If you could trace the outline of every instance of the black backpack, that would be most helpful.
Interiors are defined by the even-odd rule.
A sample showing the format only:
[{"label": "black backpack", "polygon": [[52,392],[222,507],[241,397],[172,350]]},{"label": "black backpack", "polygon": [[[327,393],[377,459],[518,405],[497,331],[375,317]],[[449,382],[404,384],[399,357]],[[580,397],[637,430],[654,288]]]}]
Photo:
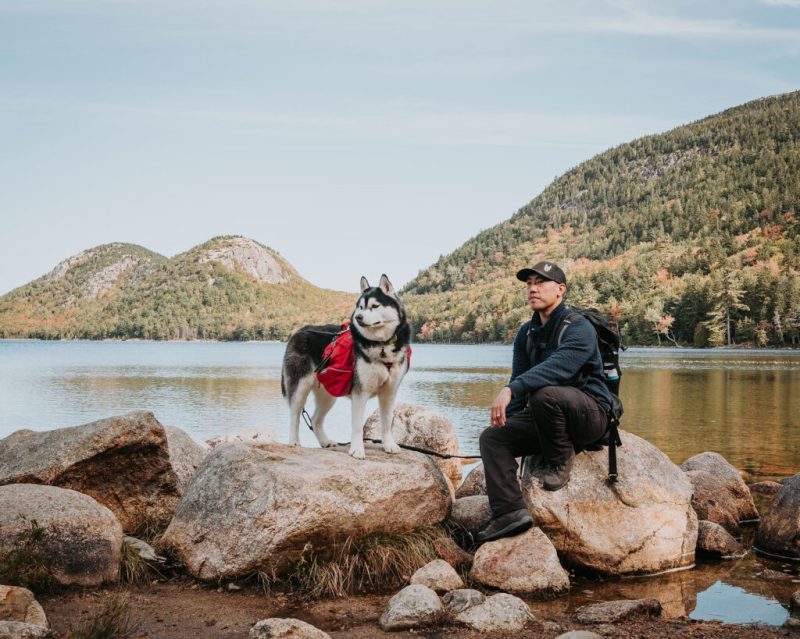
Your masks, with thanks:
[{"label": "black backpack", "polygon": [[622,445],[618,429],[623,410],[623,406],[619,396],[619,391],[622,373],[619,362],[619,352],[626,349],[622,344],[617,322],[608,319],[606,315],[594,308],[585,308],[571,307],[559,327],[557,341],[559,346],[564,332],[577,316],[584,316],[594,328],[597,336],[598,345],[602,360],[604,374],[603,379],[611,395],[612,401],[612,407],[608,414],[608,428],[605,434],[595,445],[587,448],[598,450],[602,445],[607,445],[609,449],[609,466],[608,479],[609,483],[615,483],[617,479],[617,470],[616,447]]}]

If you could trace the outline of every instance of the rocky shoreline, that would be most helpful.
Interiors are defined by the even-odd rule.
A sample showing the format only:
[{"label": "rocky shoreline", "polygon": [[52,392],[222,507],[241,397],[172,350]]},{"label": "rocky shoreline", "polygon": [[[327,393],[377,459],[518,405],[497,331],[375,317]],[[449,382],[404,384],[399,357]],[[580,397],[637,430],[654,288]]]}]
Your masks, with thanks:
[{"label": "rocky shoreline", "polygon": [[[743,522],[757,527],[754,542],[763,551],[795,560],[800,556],[800,474],[782,481],[747,486],[738,471],[717,453],[705,452],[676,467],[661,451],[632,433],[622,432],[618,483],[606,483],[607,453],[603,450],[578,454],[569,485],[549,494],[528,478],[520,481],[536,524],[528,533],[474,548],[470,536],[487,522],[489,508],[480,464],[462,481],[455,463],[408,451],[393,456],[368,446],[366,461],[352,460],[344,450],[288,447],[263,432],[238,433],[200,444],[178,429],[161,425],[152,413],[137,412],[74,427],[42,432],[18,431],[0,441],[0,585],[0,637],[73,637],[75,624],[109,598],[123,593],[128,616],[140,623],[137,637],[197,637],[191,629],[212,606],[202,637],[323,636],[458,636],[557,636],[578,629],[606,636],[770,636],[795,629],[793,617],[781,629],[688,621],[689,608],[661,592],[650,598],[588,603],[559,611],[552,604],[566,599],[576,574],[592,574],[597,579],[618,579],[693,567],[697,557],[740,558],[750,549],[741,544]],[[451,454],[459,452],[455,430],[448,419],[420,407],[398,405],[394,432],[399,442]],[[154,597],[163,612],[145,612]],[[788,608],[792,585],[782,585]],[[297,618],[299,622],[266,621],[270,618]],[[310,610],[333,610],[330,615],[310,614]]]}]

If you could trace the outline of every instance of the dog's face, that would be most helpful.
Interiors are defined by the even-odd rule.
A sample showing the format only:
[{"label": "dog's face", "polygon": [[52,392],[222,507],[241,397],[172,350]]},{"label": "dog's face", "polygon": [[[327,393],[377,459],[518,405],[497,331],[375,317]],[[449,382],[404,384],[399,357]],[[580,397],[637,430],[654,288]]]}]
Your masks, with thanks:
[{"label": "dog's face", "polygon": [[375,341],[386,341],[392,337],[403,318],[401,303],[391,283],[385,274],[381,276],[378,287],[371,287],[365,277],[361,277],[361,289],[362,293],[358,301],[352,317],[352,325],[362,334],[369,339]]}]

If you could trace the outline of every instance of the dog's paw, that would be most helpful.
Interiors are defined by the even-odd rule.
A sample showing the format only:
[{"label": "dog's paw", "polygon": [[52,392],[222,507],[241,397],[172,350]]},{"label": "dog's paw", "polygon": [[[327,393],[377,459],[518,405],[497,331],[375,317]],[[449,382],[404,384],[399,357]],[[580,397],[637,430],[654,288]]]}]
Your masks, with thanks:
[{"label": "dog's paw", "polygon": [[384,442],[383,447],[385,452],[391,454],[396,454],[401,452],[400,446],[396,442],[392,441],[390,442]]},{"label": "dog's paw", "polygon": [[356,459],[360,459],[361,460],[365,459],[365,452],[363,446],[359,447],[351,446],[349,450],[349,454]]},{"label": "dog's paw", "polygon": [[326,437],[324,438],[319,439],[319,443],[321,448],[328,448],[337,446],[336,442],[331,440]]},{"label": "dog's paw", "polygon": [[299,447],[300,445],[300,444],[299,440],[294,440],[290,439],[288,446]]}]

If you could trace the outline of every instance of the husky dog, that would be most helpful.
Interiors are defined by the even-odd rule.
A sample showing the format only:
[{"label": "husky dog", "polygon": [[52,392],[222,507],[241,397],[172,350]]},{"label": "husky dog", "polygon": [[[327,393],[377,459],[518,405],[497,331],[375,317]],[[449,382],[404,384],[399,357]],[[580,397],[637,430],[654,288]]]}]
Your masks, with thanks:
[{"label": "husky dog", "polygon": [[[351,318],[350,331],[352,335],[355,361],[351,394],[351,436],[349,454],[358,459],[365,459],[363,432],[365,407],[368,399],[378,396],[382,429],[382,444],[386,453],[399,453],[400,448],[394,440],[391,428],[396,396],[399,386],[409,367],[408,355],[410,336],[410,329],[402,303],[385,273],[376,287],[371,287],[364,276],[360,280],[361,293]],[[341,329],[338,325],[303,326],[290,337],[284,355],[281,380],[282,392],[289,402],[290,412],[290,445],[299,445],[299,422],[308,394],[314,392],[315,410],[311,420],[313,432],[323,448],[337,445],[324,433],[323,420],[337,399],[316,380],[315,370],[322,361],[324,349]]]}]

